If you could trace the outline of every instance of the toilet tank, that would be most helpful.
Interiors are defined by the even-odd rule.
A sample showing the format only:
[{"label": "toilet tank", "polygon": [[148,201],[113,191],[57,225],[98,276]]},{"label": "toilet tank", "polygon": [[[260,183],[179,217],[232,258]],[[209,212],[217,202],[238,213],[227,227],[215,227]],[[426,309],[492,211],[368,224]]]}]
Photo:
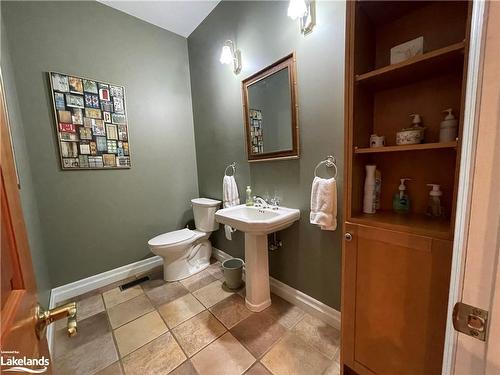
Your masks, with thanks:
[{"label": "toilet tank", "polygon": [[196,229],[203,232],[212,232],[218,229],[219,225],[215,220],[215,213],[219,208],[221,201],[205,198],[196,198],[191,200],[193,211]]}]

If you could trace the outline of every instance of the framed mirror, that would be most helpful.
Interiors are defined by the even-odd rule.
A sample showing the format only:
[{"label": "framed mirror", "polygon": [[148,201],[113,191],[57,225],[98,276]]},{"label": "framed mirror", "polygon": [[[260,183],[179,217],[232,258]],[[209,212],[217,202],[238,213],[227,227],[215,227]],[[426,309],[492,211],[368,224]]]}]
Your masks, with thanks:
[{"label": "framed mirror", "polygon": [[299,135],[296,73],[295,64],[295,54],[292,53],[244,80],[242,83],[244,115],[245,119],[244,123],[247,141],[247,153],[249,162],[277,159],[299,158]]}]

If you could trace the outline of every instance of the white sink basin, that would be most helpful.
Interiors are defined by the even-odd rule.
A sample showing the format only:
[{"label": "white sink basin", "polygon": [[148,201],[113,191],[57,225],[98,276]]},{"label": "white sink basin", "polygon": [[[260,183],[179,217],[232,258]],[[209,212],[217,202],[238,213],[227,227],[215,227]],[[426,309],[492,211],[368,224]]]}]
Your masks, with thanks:
[{"label": "white sink basin", "polygon": [[246,206],[245,204],[219,210],[215,214],[216,221],[222,224],[228,225],[243,232],[254,234],[263,235],[282,230],[290,226],[301,217],[299,209],[293,209],[284,207],[280,207],[276,210],[251,206]]}]

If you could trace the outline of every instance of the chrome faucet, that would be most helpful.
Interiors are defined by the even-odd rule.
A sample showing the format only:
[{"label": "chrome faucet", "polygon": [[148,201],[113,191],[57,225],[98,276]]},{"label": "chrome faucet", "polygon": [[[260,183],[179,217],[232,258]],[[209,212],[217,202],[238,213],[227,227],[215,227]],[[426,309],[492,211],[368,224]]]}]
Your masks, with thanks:
[{"label": "chrome faucet", "polygon": [[273,210],[278,210],[279,208],[280,203],[280,199],[277,197],[273,197],[275,198],[271,198],[270,203],[271,206]]},{"label": "chrome faucet", "polygon": [[266,200],[262,197],[258,195],[254,195],[256,196],[253,196],[254,204],[256,207],[260,207],[267,208],[268,204]]}]

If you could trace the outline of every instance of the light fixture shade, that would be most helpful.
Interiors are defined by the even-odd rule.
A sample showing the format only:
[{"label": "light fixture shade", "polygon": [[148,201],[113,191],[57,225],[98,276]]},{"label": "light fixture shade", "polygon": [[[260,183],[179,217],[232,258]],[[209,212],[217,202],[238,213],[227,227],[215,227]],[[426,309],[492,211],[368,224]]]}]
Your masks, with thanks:
[{"label": "light fixture shade", "polygon": [[307,14],[307,7],[305,1],[306,0],[290,0],[289,6],[288,9],[288,16],[294,20],[298,18],[303,17]]},{"label": "light fixture shade", "polygon": [[225,64],[232,64],[234,59],[233,54],[229,45],[224,45],[222,48],[222,50],[220,58],[220,63]]}]

